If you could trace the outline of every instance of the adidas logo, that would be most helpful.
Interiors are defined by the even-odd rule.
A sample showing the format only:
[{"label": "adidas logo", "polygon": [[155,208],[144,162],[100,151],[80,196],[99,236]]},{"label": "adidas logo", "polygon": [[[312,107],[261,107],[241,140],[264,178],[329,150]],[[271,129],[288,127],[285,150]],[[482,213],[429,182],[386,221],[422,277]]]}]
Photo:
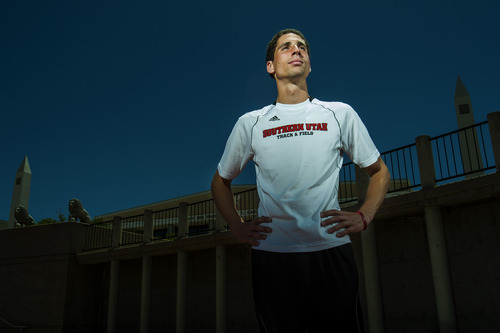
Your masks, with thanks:
[{"label": "adidas logo", "polygon": [[280,120],[277,116],[273,116],[273,117],[268,120],[270,121],[279,121]]}]

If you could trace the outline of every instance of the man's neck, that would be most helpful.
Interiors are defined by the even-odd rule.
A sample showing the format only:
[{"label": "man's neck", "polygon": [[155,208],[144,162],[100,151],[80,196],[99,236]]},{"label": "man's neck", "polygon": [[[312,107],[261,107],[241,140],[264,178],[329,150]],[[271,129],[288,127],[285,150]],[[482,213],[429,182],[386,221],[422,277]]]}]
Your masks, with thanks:
[{"label": "man's neck", "polygon": [[306,101],[309,97],[306,81],[303,81],[302,84],[289,83],[285,83],[278,81],[277,82],[278,96],[276,102],[283,104],[297,104]]}]

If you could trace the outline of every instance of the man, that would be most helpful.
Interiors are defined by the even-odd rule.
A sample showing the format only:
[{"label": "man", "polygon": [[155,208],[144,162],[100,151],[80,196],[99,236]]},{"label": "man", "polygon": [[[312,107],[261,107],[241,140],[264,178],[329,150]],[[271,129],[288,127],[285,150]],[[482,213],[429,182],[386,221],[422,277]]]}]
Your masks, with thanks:
[{"label": "man", "polygon": [[[261,332],[361,332],[362,328],[358,298],[358,281],[357,270],[348,234],[363,231],[372,220],[385,197],[390,179],[389,173],[361,120],[350,106],[337,102],[323,102],[309,96],[306,79],[310,72],[309,45],[302,33],[293,29],[281,30],[269,43],[266,56],[267,71],[276,81],[278,95],[275,103],[241,116],[232,131],[212,182],[212,193],[218,209],[239,241],[252,245],[252,267],[256,312]],[[357,213],[340,211],[337,196],[343,152],[347,153],[353,161],[370,175],[370,181],[364,202]],[[235,208],[230,182],[238,176],[250,159],[255,163],[259,200],[259,218],[245,223]]]}]

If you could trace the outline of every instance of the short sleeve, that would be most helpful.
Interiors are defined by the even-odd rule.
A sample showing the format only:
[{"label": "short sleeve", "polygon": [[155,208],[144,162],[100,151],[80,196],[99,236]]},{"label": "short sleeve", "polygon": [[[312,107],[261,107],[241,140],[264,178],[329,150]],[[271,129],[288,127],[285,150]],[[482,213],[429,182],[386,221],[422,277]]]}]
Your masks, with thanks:
[{"label": "short sleeve", "polygon": [[366,168],[376,162],[380,154],[372,140],[365,125],[352,107],[348,106],[342,136],[343,146],[347,154],[355,164],[362,168]]},{"label": "short sleeve", "polygon": [[252,126],[248,118],[249,117],[241,116],[235,125],[227,141],[224,152],[218,166],[218,171],[220,176],[226,179],[234,179],[242,172],[245,166],[253,157],[253,153],[251,147],[251,136]]}]

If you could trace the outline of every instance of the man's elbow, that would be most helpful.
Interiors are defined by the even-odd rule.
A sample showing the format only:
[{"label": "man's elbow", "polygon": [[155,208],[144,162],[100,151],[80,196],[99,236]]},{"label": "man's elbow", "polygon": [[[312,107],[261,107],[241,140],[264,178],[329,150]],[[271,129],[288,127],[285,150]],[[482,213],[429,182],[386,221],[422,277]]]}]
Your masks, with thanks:
[{"label": "man's elbow", "polygon": [[390,172],[385,164],[384,163],[379,172],[381,174],[381,178],[382,178],[381,182],[383,185],[386,194],[390,186],[391,178]]},{"label": "man's elbow", "polygon": [[211,191],[213,196],[214,196],[216,191],[217,191],[217,188],[221,181],[221,178],[217,171],[216,171],[211,182]]},{"label": "man's elbow", "polygon": [[382,169],[384,177],[388,183],[389,182],[391,181],[391,175],[387,167],[384,163],[381,169]]},{"label": "man's elbow", "polygon": [[218,171],[216,171],[212,180],[211,185],[211,191],[213,196],[215,195],[217,191],[223,187],[228,188],[230,188],[231,181],[223,178],[219,175]]},{"label": "man's elbow", "polygon": [[369,166],[364,169],[369,176],[371,178],[376,175],[380,177],[381,176],[384,178],[388,176],[389,176],[390,179],[390,175],[387,167],[383,160],[379,157],[376,162]]},{"label": "man's elbow", "polygon": [[383,160],[379,157],[379,158],[376,163],[375,163],[366,170],[369,175],[371,179],[374,178],[378,180],[375,182],[379,184],[387,191],[389,187],[391,179],[391,176],[389,171],[386,165]]}]

